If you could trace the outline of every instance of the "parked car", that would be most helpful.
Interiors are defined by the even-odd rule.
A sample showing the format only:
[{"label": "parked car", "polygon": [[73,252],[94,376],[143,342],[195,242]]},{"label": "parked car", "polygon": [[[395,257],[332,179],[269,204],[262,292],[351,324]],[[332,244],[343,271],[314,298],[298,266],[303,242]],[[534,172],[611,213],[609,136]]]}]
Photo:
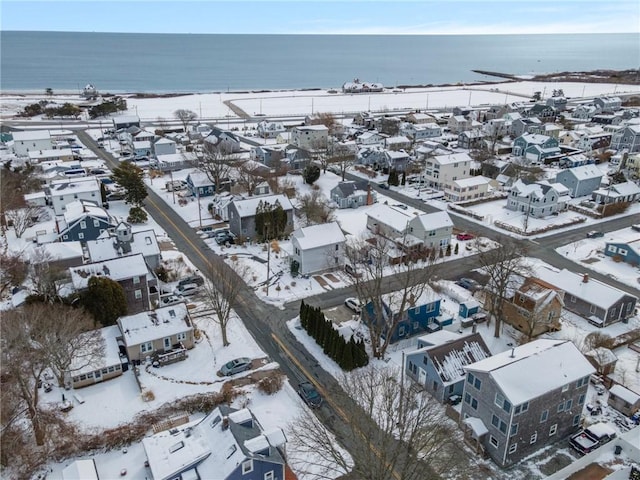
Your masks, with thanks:
[{"label": "parked car", "polygon": [[392,206],[399,208],[404,209],[402,210],[407,210],[408,208],[408,206],[403,204],[395,204]]},{"label": "parked car", "polygon": [[345,299],[345,306],[354,312],[358,314],[362,313],[361,312],[361,305],[357,298],[350,297]]},{"label": "parked car", "polygon": [[247,357],[240,357],[242,358],[237,358],[228,362],[224,365],[221,368],[217,373],[221,376],[229,376],[246,371],[251,369],[251,359]]},{"label": "parked car", "polygon": [[388,184],[383,182],[384,183],[379,183],[378,186],[379,188],[388,190],[389,189],[389,185]]},{"label": "parked car", "polygon": [[362,273],[356,269],[356,268],[349,264],[345,264],[344,268],[346,273],[353,277],[354,277],[358,278],[362,276]]},{"label": "parked car", "polygon": [[162,297],[161,296],[159,303],[161,307],[163,307],[173,305],[179,303],[183,301],[183,299],[176,295],[170,295]]},{"label": "parked car", "polygon": [[604,235],[604,233],[600,231],[594,230],[593,231],[589,231],[586,236],[588,237],[586,238],[594,238],[603,237]]},{"label": "parked car", "polygon": [[455,283],[458,285],[468,290],[475,291],[473,290],[477,290],[480,288],[480,284],[476,281],[470,278],[461,278]]},{"label": "parked car", "polygon": [[631,225],[631,230],[632,228],[635,232],[636,231],[640,232],[640,224],[633,224],[635,225]]},{"label": "parked car", "polygon": [[216,242],[218,245],[231,244],[235,243],[235,240],[234,235],[228,232],[223,232],[221,233],[217,233],[215,237],[214,237]]},{"label": "parked car", "polygon": [[476,237],[475,236],[469,233],[464,232],[456,235],[456,239],[461,241],[465,241],[474,239]]},{"label": "parked car", "polygon": [[310,408],[319,408],[322,404],[322,398],[314,386],[310,382],[306,381],[299,384],[298,393],[305,402]]},{"label": "parked car", "polygon": [[109,201],[113,201],[122,200],[125,198],[125,194],[122,192],[111,192],[113,193],[108,193],[105,198]]},{"label": "parked car", "polygon": [[592,425],[571,436],[569,442],[574,449],[580,453],[586,454],[592,451],[616,438],[616,431],[608,424],[601,422]]},{"label": "parked car", "polygon": [[194,274],[183,278],[178,281],[177,287],[180,287],[187,284],[194,284],[198,286],[202,286],[204,283],[204,278],[199,275]]},{"label": "parked car", "polygon": [[199,290],[199,286],[193,283],[189,284],[185,284],[177,287],[174,291],[174,295],[179,296],[183,296],[183,297],[195,295]]}]

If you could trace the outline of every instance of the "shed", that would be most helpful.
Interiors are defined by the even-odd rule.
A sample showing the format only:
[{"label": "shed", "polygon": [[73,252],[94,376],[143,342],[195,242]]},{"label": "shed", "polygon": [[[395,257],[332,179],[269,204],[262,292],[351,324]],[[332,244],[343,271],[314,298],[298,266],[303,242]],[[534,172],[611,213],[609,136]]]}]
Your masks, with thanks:
[{"label": "shed", "polygon": [[475,314],[479,312],[480,304],[476,300],[470,299],[460,303],[459,310],[459,315],[463,318],[468,318]]},{"label": "shed", "polygon": [[615,385],[610,388],[609,393],[608,405],[612,407],[627,416],[632,416],[636,411],[640,410],[640,395],[628,389],[621,385]]},{"label": "shed", "polygon": [[585,353],[585,357],[594,367],[600,375],[608,375],[614,371],[618,359],[617,358],[614,352],[609,349],[602,347],[598,347]]}]

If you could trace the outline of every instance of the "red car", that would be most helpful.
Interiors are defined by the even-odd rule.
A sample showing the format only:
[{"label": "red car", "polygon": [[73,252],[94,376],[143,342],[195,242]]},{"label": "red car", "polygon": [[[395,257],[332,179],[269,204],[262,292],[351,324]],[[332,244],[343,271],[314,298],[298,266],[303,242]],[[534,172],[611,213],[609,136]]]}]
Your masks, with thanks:
[{"label": "red car", "polygon": [[475,238],[474,235],[467,233],[460,233],[456,235],[457,240],[459,240],[463,241],[467,240],[471,240]]}]

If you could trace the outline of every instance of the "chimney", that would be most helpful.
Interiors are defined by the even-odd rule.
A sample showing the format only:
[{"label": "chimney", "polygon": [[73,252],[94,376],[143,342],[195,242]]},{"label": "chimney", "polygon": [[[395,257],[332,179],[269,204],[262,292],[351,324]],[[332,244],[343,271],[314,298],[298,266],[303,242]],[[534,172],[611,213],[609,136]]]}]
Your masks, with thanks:
[{"label": "chimney", "polygon": [[367,188],[367,194],[366,205],[373,205],[373,197],[371,191],[371,185],[369,184]]},{"label": "chimney", "polygon": [[512,347],[511,351],[510,358],[515,358],[515,347]]},{"label": "chimney", "polygon": [[589,276],[586,272],[584,275],[583,273],[583,278],[582,282],[584,283],[588,283],[589,279]]},{"label": "chimney", "polygon": [[229,420],[228,416],[223,416],[222,421],[222,430],[227,430],[229,427]]}]

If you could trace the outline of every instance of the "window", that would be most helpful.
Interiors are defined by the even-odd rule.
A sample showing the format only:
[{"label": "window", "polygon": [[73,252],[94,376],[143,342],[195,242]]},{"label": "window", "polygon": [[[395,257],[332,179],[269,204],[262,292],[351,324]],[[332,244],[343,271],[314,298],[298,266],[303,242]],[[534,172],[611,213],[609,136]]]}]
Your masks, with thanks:
[{"label": "window", "polygon": [[509,414],[511,410],[511,406],[510,402],[505,399],[500,393],[496,393],[495,400],[495,404],[500,407],[505,411]]},{"label": "window", "polygon": [[491,436],[490,436],[489,440],[491,445],[495,447],[496,448],[498,448],[499,444],[498,440],[495,437]]},{"label": "window", "polygon": [[553,424],[550,428],[549,432],[549,436],[552,436],[556,434],[557,430],[557,424]]},{"label": "window", "polygon": [[583,405],[585,400],[585,394],[581,394],[579,398],[579,402],[578,403],[579,405]]},{"label": "window", "polygon": [[540,419],[540,423],[547,421],[548,417],[548,410],[544,410],[541,415]]},{"label": "window", "polygon": [[80,224],[80,228],[82,229],[86,229],[86,221],[81,221]]},{"label": "window", "polygon": [[612,245],[609,245],[607,249],[610,252],[615,253],[617,249],[616,246]]},{"label": "window", "polygon": [[626,249],[620,248],[618,250],[618,254],[623,255],[621,256],[626,256],[628,252]]},{"label": "window", "polygon": [[576,303],[576,297],[572,295],[570,298],[570,300],[572,303]]},{"label": "window", "polygon": [[609,318],[610,317],[611,318],[615,317],[616,313],[616,308],[612,308],[610,314]]},{"label": "window", "polygon": [[146,353],[151,351],[153,350],[153,346],[152,342],[146,342],[141,344],[141,351],[142,353]]},{"label": "window", "polygon": [[478,405],[478,401],[474,398],[472,398],[471,405],[471,407],[475,410],[477,410]]},{"label": "window", "polygon": [[517,443],[513,443],[509,448],[508,452],[511,454],[515,453],[517,449]]},{"label": "window", "polygon": [[84,240],[84,233],[78,233],[78,239],[82,240],[83,238]]},{"label": "window", "polygon": [[498,416],[494,415],[492,417],[492,425],[497,428],[503,433],[506,434],[507,428],[507,426],[505,422],[497,417]]},{"label": "window", "polygon": [[578,414],[579,415],[575,415],[573,419],[573,426],[577,426],[580,422],[580,415]]},{"label": "window", "polygon": [[140,277],[138,276],[134,277],[133,278],[133,284],[139,284],[140,282]]},{"label": "window", "polygon": [[471,396],[467,393],[465,393],[464,398],[465,403],[470,404],[471,402]]},{"label": "window", "polygon": [[[472,385],[473,385],[474,381],[474,377],[475,378],[473,374],[469,373],[467,376],[467,382]],[[425,358],[426,360],[426,357]]]},{"label": "window", "polygon": [[176,337],[177,337],[177,341],[182,341],[186,340],[187,335],[186,332],[180,332],[182,333],[178,333]]},{"label": "window", "polygon": [[559,413],[563,411],[564,411],[564,406],[565,406],[564,402],[562,402],[558,405],[557,410],[558,414]]},{"label": "window", "polygon": [[265,473],[264,478],[264,480],[273,480],[275,479],[273,470],[269,472]]},{"label": "window", "polygon": [[566,401],[565,406],[565,411],[569,411],[571,409],[572,405],[572,399],[570,399]]},{"label": "window", "polygon": [[108,371],[109,373],[113,373],[115,370],[114,366],[110,366],[109,368],[108,366]]},{"label": "window", "polygon": [[536,443],[537,439],[537,432],[535,432],[531,435],[530,440],[530,444],[532,444]]},{"label": "window", "polygon": [[142,291],[140,290],[135,290],[134,295],[135,295],[135,299],[141,299],[142,297]]},{"label": "window", "polygon": [[96,219],[94,219],[93,222],[94,227],[99,227],[100,225],[100,221]]},{"label": "window", "polygon": [[564,392],[568,391],[569,387],[569,384],[567,384],[562,387],[562,392]]},{"label": "window", "polygon": [[242,463],[242,474],[244,475],[253,471],[253,462],[251,459]]},{"label": "window", "polygon": [[510,436],[515,436],[517,434],[518,430],[518,424],[516,423],[511,426]]}]

